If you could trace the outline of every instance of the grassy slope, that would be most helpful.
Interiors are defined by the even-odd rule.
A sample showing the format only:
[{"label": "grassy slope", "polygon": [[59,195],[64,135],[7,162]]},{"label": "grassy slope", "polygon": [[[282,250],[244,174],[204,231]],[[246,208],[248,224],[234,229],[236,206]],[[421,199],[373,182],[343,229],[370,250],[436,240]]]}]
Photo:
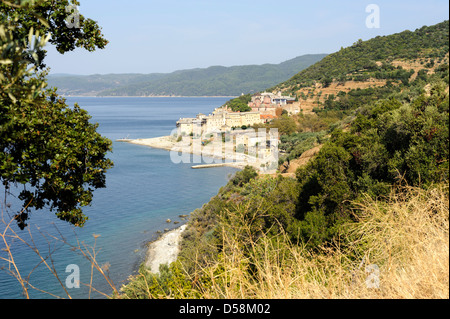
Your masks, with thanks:
[{"label": "grassy slope", "polygon": [[[250,243],[250,252],[243,249],[240,237],[246,230],[244,224],[237,230],[225,224],[222,229],[225,237],[223,252],[218,265],[206,271],[204,275],[212,282],[212,288],[204,287],[203,298],[220,298],[245,299],[258,298],[271,299],[276,298],[293,299],[316,298],[320,299],[337,298],[449,298],[449,241],[448,184],[426,190],[410,187],[397,193],[393,192],[385,203],[367,197],[357,205],[360,210],[357,221],[344,227],[340,238],[332,246],[313,253],[301,246],[293,245],[283,233],[274,238],[265,235]],[[248,274],[251,267],[256,276]]]},{"label": "grassy slope", "polygon": [[386,201],[378,201],[367,197],[358,203],[359,216],[356,222],[344,226],[340,235],[332,245],[312,252],[300,245],[293,244],[282,232],[277,236],[264,235],[255,240],[250,240],[246,246],[242,246],[242,235],[251,230],[244,224],[238,227],[225,221],[220,226],[224,238],[222,252],[218,260],[210,266],[199,265],[193,281],[186,276],[181,265],[176,263],[162,268],[159,276],[152,275],[144,267],[127,285],[122,287],[120,298],[126,299],[143,298],[270,299],[363,299],[367,298],[408,299],[449,299],[449,194],[448,185],[442,184],[426,190],[410,187],[392,192]]}]

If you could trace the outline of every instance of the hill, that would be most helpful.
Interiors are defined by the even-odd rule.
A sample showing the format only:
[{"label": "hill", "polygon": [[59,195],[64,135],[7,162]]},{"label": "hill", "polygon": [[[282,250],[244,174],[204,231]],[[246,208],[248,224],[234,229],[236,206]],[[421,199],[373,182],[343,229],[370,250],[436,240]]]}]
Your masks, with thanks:
[{"label": "hill", "polygon": [[367,41],[358,40],[351,46],[329,55],[317,63],[298,73],[288,80],[267,90],[275,93],[279,90],[298,97],[301,102],[303,111],[311,112],[314,107],[324,107],[328,109],[347,109],[351,103],[347,103],[350,98],[354,102],[353,96],[357,93],[359,101],[368,102],[360,96],[370,92],[371,88],[378,88],[402,84],[408,86],[412,81],[434,73],[437,68],[449,61],[449,24],[447,20],[443,22],[432,26],[425,26],[412,32],[408,30],[388,36],[379,36]]},{"label": "hill", "polygon": [[161,73],[145,74],[110,74],[106,75],[72,76],[55,75],[48,78],[49,86],[58,88],[59,93],[65,95],[116,96],[237,96],[244,92],[255,92],[284,81],[300,71],[322,59],[327,54],[316,54],[314,55],[303,55],[279,64],[249,65],[227,67],[219,66],[176,71],[168,74]]},{"label": "hill", "polygon": [[[449,158],[449,103],[448,20],[436,25],[356,43],[329,56],[271,89],[298,95],[302,108],[309,101],[317,100],[311,111],[292,115],[284,114],[263,127],[280,129],[280,167],[277,176],[260,175],[250,166],[236,173],[211,201],[191,213],[182,241],[177,262],[161,267],[158,276],[141,266],[139,273],[122,291],[122,298],[389,298],[448,298],[449,276],[448,206]],[[294,160],[296,165],[293,175],[282,175]],[[303,99],[302,93],[308,91],[310,95]]]}]

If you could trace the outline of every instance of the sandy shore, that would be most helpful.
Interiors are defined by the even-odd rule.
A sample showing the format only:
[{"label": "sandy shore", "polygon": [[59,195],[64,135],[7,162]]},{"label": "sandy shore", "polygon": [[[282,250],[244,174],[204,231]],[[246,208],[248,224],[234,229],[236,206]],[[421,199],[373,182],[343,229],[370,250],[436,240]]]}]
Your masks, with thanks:
[{"label": "sandy shore", "polygon": [[[123,142],[127,142],[133,144],[141,145],[154,148],[162,149],[175,152],[186,153],[218,159],[221,161],[210,163],[215,164],[221,163],[224,165],[210,165],[210,167],[221,166],[228,166],[243,169],[247,164],[259,170],[262,162],[258,158],[245,154],[232,151],[224,151],[221,149],[215,149],[213,143],[206,146],[197,145],[193,145],[192,140],[189,136],[178,142],[172,135],[152,138],[123,140]],[[273,173],[271,172],[263,172],[266,173]]]},{"label": "sandy shore", "polygon": [[166,233],[159,239],[155,241],[150,244],[147,253],[147,257],[145,263],[146,267],[148,267],[152,273],[159,273],[159,266],[162,264],[169,264],[176,261],[179,251],[179,244],[181,240],[181,234],[186,229],[186,224],[180,227]]},{"label": "sandy shore", "polygon": [[168,150],[171,150],[174,146],[175,144],[174,139],[170,136],[164,136],[162,137],[151,138],[143,139],[133,139],[126,141],[126,142],[134,144],[146,146],[156,148]]}]

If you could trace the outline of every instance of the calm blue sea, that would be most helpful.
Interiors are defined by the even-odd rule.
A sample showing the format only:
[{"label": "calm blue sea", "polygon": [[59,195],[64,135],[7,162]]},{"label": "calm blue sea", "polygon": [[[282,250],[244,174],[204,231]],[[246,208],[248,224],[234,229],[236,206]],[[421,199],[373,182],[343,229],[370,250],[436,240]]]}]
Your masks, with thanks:
[{"label": "calm blue sea", "polygon": [[[73,97],[66,99],[69,105],[77,103],[92,115],[92,122],[99,123],[98,131],[103,135],[113,140],[113,151],[110,155],[116,166],[107,172],[107,188],[95,190],[93,204],[83,210],[90,217],[84,228],[78,229],[60,221],[49,211],[37,211],[32,213],[28,229],[24,231],[16,229],[19,235],[36,244],[46,262],[56,268],[61,283],[65,286],[65,280],[72,272],[65,272],[68,265],[76,265],[80,268],[81,287],[67,290],[73,298],[89,298],[89,289],[82,285],[90,281],[91,267],[84,257],[53,237],[61,238],[62,234],[67,242],[91,247],[95,244],[93,234],[100,235],[95,243],[97,259],[109,272],[111,278],[117,287],[121,286],[131,274],[135,274],[145,255],[145,243],[156,238],[158,230],[175,228],[183,223],[179,215],[188,214],[208,201],[226,184],[231,174],[235,173],[237,169],[226,167],[198,170],[191,169],[191,164],[175,164],[171,162],[168,151],[114,141],[119,138],[146,138],[169,135],[180,117],[193,117],[198,113],[208,114],[215,108],[225,103],[229,98],[106,98]],[[16,240],[12,246],[16,264],[24,278],[29,277],[31,284],[56,296],[67,297],[58,280],[53,276],[31,248]],[[8,274],[8,262],[0,261],[0,298],[23,298],[22,289],[17,280]],[[101,276],[94,275],[93,287],[107,293],[112,292]],[[31,298],[55,298],[30,288]],[[6,257],[4,242],[0,242],[0,257]],[[15,201],[10,195],[7,199],[14,212]],[[100,294],[91,291],[91,298],[101,298]],[[168,218],[181,224],[166,223]],[[0,231],[4,231],[1,224]]]}]

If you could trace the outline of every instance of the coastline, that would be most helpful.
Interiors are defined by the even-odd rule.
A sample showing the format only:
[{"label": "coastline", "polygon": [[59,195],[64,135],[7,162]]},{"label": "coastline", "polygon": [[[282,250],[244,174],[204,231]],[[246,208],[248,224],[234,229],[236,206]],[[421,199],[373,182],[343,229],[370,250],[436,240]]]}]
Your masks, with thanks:
[{"label": "coastline", "polygon": [[200,166],[201,162],[191,161],[191,163],[195,165],[191,168],[203,168],[224,166],[233,167],[239,169],[244,169],[247,165],[252,166],[264,174],[270,174],[274,172],[270,171],[265,171],[261,170],[261,164],[264,162],[257,158],[246,154],[228,150],[224,152],[220,148],[219,150],[210,144],[205,146],[197,145],[192,145],[192,140],[188,138],[178,142],[173,136],[163,136],[161,137],[134,139],[118,139],[117,142],[123,142],[150,147],[153,148],[162,149],[176,153],[175,157],[181,161],[181,157],[177,153],[187,153],[203,157],[214,158],[215,160]]},{"label": "coastline", "polygon": [[247,165],[249,165],[251,161],[248,160],[248,156],[240,153],[232,152],[225,153],[220,157],[215,154],[213,149],[209,149],[206,147],[202,147],[198,149],[194,149],[193,147],[190,147],[188,143],[182,143],[174,141],[173,137],[169,136],[159,136],[161,137],[145,138],[133,139],[122,141],[124,142],[139,145],[155,148],[162,149],[167,151],[182,152],[187,152],[194,155],[205,156],[221,160],[224,162],[210,163],[213,164],[222,164],[222,166],[227,166],[242,169]]},{"label": "coastline", "polygon": [[109,96],[83,95],[61,95],[61,97],[68,98],[84,97],[95,98],[231,98],[236,98],[236,96],[206,96],[208,95],[200,96],[181,96],[165,95],[145,96]]},{"label": "coastline", "polygon": [[181,240],[181,236],[183,232],[186,228],[187,224],[181,226],[165,233],[158,239],[150,243],[147,250],[145,262],[145,266],[153,273],[155,274],[159,273],[159,266],[162,264],[169,264],[173,262],[177,259],[179,251],[179,245]]},{"label": "coastline", "polygon": [[[243,169],[248,165],[255,167],[256,169],[260,169],[261,162],[256,158],[245,154],[232,151],[225,152],[218,156],[217,151],[215,152],[213,147],[204,146],[198,147],[192,147],[190,139],[178,141],[172,136],[160,136],[162,137],[131,139],[118,139],[117,142],[122,142],[175,152],[184,152],[196,155],[219,159],[219,162],[215,161],[209,164],[193,163],[192,169],[200,169],[205,168],[227,166],[239,169]],[[183,231],[187,228],[187,223],[181,226],[165,233],[159,238],[149,244],[146,254],[144,265],[149,269],[151,273],[158,274],[160,264],[169,264],[177,260],[180,249],[179,245],[181,241]]]}]

